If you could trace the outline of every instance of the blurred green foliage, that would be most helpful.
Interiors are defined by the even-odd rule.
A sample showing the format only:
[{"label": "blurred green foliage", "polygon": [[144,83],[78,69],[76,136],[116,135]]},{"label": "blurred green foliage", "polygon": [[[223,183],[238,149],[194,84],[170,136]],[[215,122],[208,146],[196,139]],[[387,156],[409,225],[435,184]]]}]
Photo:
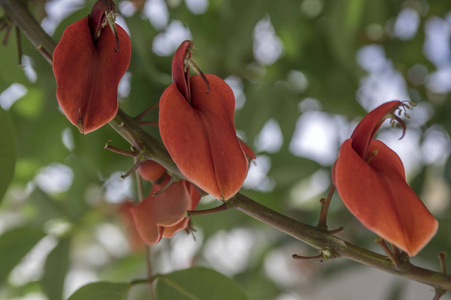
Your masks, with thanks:
[{"label": "blurred green foliage", "polygon": [[[194,13],[183,0],[169,0],[160,3],[168,12],[167,27],[154,26],[139,6],[146,2],[146,10],[158,0],[117,2],[119,9],[131,12],[123,15],[132,40],[129,93],[120,99],[120,107],[132,116],[157,103],[161,94],[171,81],[171,56],[159,56],[153,51],[157,38],[165,34],[170,23],[178,20],[190,31],[195,47],[193,58],[204,72],[237,80],[245,97],[235,116],[237,130],[253,148],[264,125],[271,119],[278,124],[284,142],[277,151],[257,151],[257,155],[264,155],[271,164],[266,173],[269,184],[264,188],[263,180],[242,192],[266,206],[306,223],[316,224],[319,213],[319,199],[327,194],[327,188],[314,189],[311,180],[318,171],[329,174],[332,164],[294,155],[289,147],[299,119],[305,112],[318,111],[327,113],[331,120],[338,117],[350,126],[364,114],[362,87],[369,74],[358,62],[358,52],[371,44],[384,51],[386,61],[403,78],[407,95],[430,111],[427,120],[412,130],[419,134],[418,146],[409,150],[417,158],[415,171],[408,175],[412,186],[439,220],[440,228],[436,238],[413,260],[438,271],[437,252],[451,249],[451,213],[450,196],[451,170],[449,133],[451,129],[451,104],[449,91],[438,92],[429,86],[439,66],[425,55],[426,32],[431,20],[442,20],[449,30],[444,45],[450,45],[451,2],[436,0],[292,0],[282,1],[260,0],[210,0],[204,12]],[[146,276],[145,254],[127,244],[128,231],[117,206],[106,194],[113,183],[109,179],[114,173],[127,171],[133,164],[132,159],[103,150],[107,140],[116,147],[127,150],[130,146],[108,126],[86,136],[80,135],[59,110],[55,95],[56,86],[51,67],[22,35],[23,54],[28,57],[37,76],[30,79],[18,64],[15,35],[11,34],[6,45],[0,46],[0,93],[15,83],[22,84],[27,93],[10,106],[0,110],[0,199],[5,193],[0,208],[0,299],[23,299],[36,293],[53,300],[73,292],[75,277],[81,283],[98,280],[127,283]],[[347,271],[347,262],[329,262],[324,265],[289,262],[290,267],[280,271],[296,282],[277,280],[268,265],[279,252],[289,261],[293,252],[317,254],[293,239],[236,211],[227,211],[219,214],[192,218],[197,245],[187,259],[194,264],[222,271],[206,252],[219,234],[236,233],[238,228],[252,234],[251,244],[245,249],[229,247],[224,249],[242,258],[240,268],[223,272],[235,279],[250,299],[275,299],[282,295],[296,295],[292,299],[311,293],[311,282],[325,282]],[[355,220],[335,194],[329,216],[331,227],[345,226],[342,238],[375,250],[374,236]],[[176,263],[184,242],[191,237],[178,232],[179,237],[151,248],[154,272],[162,273],[189,266]],[[73,176],[68,187],[54,191],[46,190],[38,178],[45,166],[69,166]],[[259,25],[275,38],[282,51],[273,62],[266,63],[258,59],[256,29]],[[53,242],[40,241],[42,266],[21,277],[11,271],[44,236]],[[402,38],[395,30],[396,20],[405,9],[417,12],[418,28],[410,38]],[[52,36],[58,41],[66,26],[88,14],[94,1],[89,0],[64,18]],[[59,1],[29,0],[29,8],[41,22],[47,14],[46,8]],[[129,285],[102,283],[86,287],[95,290],[110,289],[117,299],[123,299]],[[437,140],[444,141],[443,155],[435,161],[428,161],[427,144]],[[129,299],[149,299],[149,290],[132,287]],[[336,151],[349,129],[337,127],[334,138]],[[386,294],[402,295],[405,283],[388,285]],[[418,65],[426,72],[420,81],[411,78]],[[307,82],[293,81],[292,72],[301,72]],[[170,293],[171,284],[159,285],[158,294]],[[134,178],[128,178],[132,185],[132,198],[137,198]],[[85,291],[81,290],[70,299],[85,299]],[[152,111],[147,120],[157,121],[158,111]],[[175,272],[161,278],[179,280]],[[428,139],[430,130],[443,134]],[[202,203],[199,208],[211,207],[219,203]],[[274,46],[274,42],[262,45],[265,51]],[[158,138],[158,129],[149,128],[149,132]],[[315,105],[304,108],[305,98]],[[446,63],[451,63],[449,52]],[[6,37],[3,29],[0,38]]]}]

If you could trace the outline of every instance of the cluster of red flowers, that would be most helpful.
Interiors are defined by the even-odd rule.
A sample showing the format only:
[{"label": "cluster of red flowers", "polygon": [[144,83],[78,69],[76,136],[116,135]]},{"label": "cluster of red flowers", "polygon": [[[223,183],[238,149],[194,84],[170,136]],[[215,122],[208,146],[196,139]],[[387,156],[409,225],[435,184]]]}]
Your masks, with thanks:
[{"label": "cluster of red flowers", "polygon": [[[223,80],[212,74],[202,74],[191,59],[192,41],[184,41],[173,56],[172,73],[173,82],[162,94],[159,105],[159,128],[162,140],[174,162],[187,179],[168,185],[171,179],[163,167],[152,161],[147,161],[140,166],[140,175],[153,184],[151,194],[131,209],[134,222],[143,241],[148,244],[158,243],[163,237],[170,237],[177,231],[187,227],[189,219],[185,217],[185,211],[195,209],[201,197],[197,188],[223,201],[230,199],[239,191],[247,175],[249,163],[255,156],[251,149],[237,137],[234,122],[235,99],[232,90]],[[396,119],[405,128],[403,121],[395,114],[407,104],[397,101],[392,101],[384,104],[371,112],[360,122],[350,138],[343,143],[333,170],[333,182],[346,206],[366,227],[412,256],[422,249],[437,231],[438,224],[406,182],[403,165],[396,153],[374,137],[382,122],[387,118]],[[124,30],[114,23],[116,15],[113,0],[97,0],[89,16],[69,26],[55,50],[53,68],[57,84],[57,99],[66,117],[85,134],[95,130],[112,120],[118,111],[117,88],[120,80],[128,68],[131,54],[130,39]],[[200,74],[190,77],[190,68],[194,68]]]}]

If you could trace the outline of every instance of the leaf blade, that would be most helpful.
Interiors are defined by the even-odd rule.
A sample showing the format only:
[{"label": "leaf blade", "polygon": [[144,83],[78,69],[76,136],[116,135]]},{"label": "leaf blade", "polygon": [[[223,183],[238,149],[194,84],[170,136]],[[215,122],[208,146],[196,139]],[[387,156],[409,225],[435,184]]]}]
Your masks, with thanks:
[{"label": "leaf blade", "polygon": [[122,283],[100,282],[95,282],[83,286],[71,295],[67,300],[125,300],[130,286],[128,283]]},{"label": "leaf blade", "polygon": [[222,274],[214,270],[201,267],[195,267],[178,271],[158,276],[156,291],[157,299],[186,300],[206,300],[210,299],[221,300],[233,299],[236,300],[247,300],[247,297],[236,282]]}]

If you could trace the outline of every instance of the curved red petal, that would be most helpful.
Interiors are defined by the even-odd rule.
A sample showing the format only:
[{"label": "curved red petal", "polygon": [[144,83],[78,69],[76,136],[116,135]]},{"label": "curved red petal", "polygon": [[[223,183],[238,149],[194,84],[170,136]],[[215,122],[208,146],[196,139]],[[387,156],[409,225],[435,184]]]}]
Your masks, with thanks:
[{"label": "curved red petal", "polygon": [[165,178],[166,174],[166,169],[162,166],[154,161],[150,160],[145,160],[147,161],[142,162],[140,166],[139,167],[139,173],[141,177],[150,182],[158,184]]},{"label": "curved red petal", "polygon": [[343,144],[334,168],[334,182],[342,200],[347,207],[363,225],[383,238],[396,246],[411,256],[416,255],[429,241],[436,234],[438,223],[423,204],[419,198],[407,184],[405,180],[404,169],[398,156],[382,142],[375,140],[371,142],[369,150],[372,154],[377,149],[377,154],[372,158],[370,164],[364,161],[352,147],[352,140],[348,139]]},{"label": "curved red petal", "polygon": [[238,138],[238,140],[242,149],[249,161],[257,159],[256,158],[256,156],[252,149],[248,146],[245,142]]},{"label": "curved red petal", "polygon": [[381,105],[368,113],[359,123],[353,132],[351,136],[352,142],[352,146],[356,152],[360,157],[366,158],[368,154],[368,149],[371,140],[372,140],[379,128],[385,118],[384,117],[398,107],[402,102],[398,101],[391,101]]},{"label": "curved red petal", "polygon": [[190,106],[174,84],[166,89],[160,99],[159,126],[161,137],[172,158],[180,170],[189,180],[208,193],[219,199],[228,199],[237,193],[241,187],[247,174],[248,165],[246,157],[237,138],[233,119],[235,102],[232,90],[224,81],[215,75],[205,74],[211,86],[210,93],[206,93],[205,83],[199,75],[192,76],[191,81],[192,102]]},{"label": "curved red petal", "polygon": [[191,50],[194,44],[189,40],[184,40],[178,48],[175,53],[173,57],[172,64],[172,77],[173,81],[176,85],[179,91],[190,104],[191,102],[190,82],[189,73],[189,68],[185,64],[185,59],[191,57]]},{"label": "curved red petal", "polygon": [[131,51],[130,40],[127,34],[118,24],[117,29],[120,45],[120,52],[115,52],[116,41],[113,33],[109,30],[105,30],[95,44],[92,41],[88,23],[88,16],[67,27],[59,43],[55,49],[53,57],[53,69],[57,84],[56,96],[62,110],[71,123],[79,127],[80,131],[85,134],[97,129],[112,120],[118,111],[117,88],[120,80],[129,66]]},{"label": "curved red petal", "polygon": [[189,196],[189,192],[183,182],[180,181],[173,184],[158,196],[154,195],[160,188],[161,186],[154,185],[150,194],[144,200],[134,207],[131,210],[136,226],[141,237],[145,243],[151,245],[159,242],[162,236],[162,227],[168,227],[173,226],[184,220],[186,210],[189,208],[190,201]]}]

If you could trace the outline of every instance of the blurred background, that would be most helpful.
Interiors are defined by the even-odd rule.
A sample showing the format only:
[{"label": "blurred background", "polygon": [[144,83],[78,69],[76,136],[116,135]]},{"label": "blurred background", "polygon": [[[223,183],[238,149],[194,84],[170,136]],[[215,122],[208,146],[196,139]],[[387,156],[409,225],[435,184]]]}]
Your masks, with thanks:
[{"label": "blurred background", "polygon": [[[417,104],[407,121],[407,133],[401,141],[402,130],[385,124],[377,136],[399,154],[405,166],[408,181],[441,225],[437,235],[412,261],[427,268],[439,271],[438,251],[451,251],[450,161],[451,93],[451,2],[436,0],[309,0],[287,1],[255,0],[135,0],[116,2],[119,15],[117,21],[130,35],[132,46],[132,64],[119,85],[120,108],[132,116],[157,103],[162,92],[171,82],[170,66],[173,52],[184,39],[192,39],[195,46],[193,57],[204,73],[214,73],[227,81],[236,96],[236,127],[239,135],[258,154],[243,188],[244,194],[269,207],[306,223],[316,225],[320,213],[319,199],[326,196],[331,181],[330,172],[340,146],[366,112],[389,100],[411,100]],[[51,67],[22,35],[23,67],[19,67],[15,35],[2,30],[0,36],[6,42],[0,46],[0,135],[4,141],[3,166],[15,166],[13,178],[6,172],[1,176],[0,197],[4,194],[0,209],[0,299],[65,299],[83,284],[99,280],[126,281],[146,276],[146,260],[143,247],[130,230],[124,201],[137,201],[135,177],[119,178],[134,165],[132,159],[104,150],[105,143],[127,150],[129,146],[109,125],[84,137],[62,114],[55,97],[56,86]],[[350,261],[336,260],[323,263],[294,261],[291,254],[316,255],[316,251],[290,237],[235,211],[226,211],[218,214],[193,217],[194,234],[179,232],[175,237],[150,248],[153,272],[164,273],[197,265],[212,268],[234,279],[251,299],[286,300],[314,299],[433,299],[434,291],[428,286],[398,278]],[[94,1],[72,0],[29,0],[30,9],[46,31],[58,42],[66,26],[89,14]],[[339,197],[334,195],[327,224],[332,228],[344,226],[340,238],[381,253],[374,241],[375,235],[367,230],[346,210]],[[148,299],[148,287],[135,286],[127,299]],[[207,197],[201,201],[200,209],[219,205],[218,201]],[[153,111],[146,119],[156,121],[159,112]],[[159,137],[157,128],[148,128],[155,137]]]}]

